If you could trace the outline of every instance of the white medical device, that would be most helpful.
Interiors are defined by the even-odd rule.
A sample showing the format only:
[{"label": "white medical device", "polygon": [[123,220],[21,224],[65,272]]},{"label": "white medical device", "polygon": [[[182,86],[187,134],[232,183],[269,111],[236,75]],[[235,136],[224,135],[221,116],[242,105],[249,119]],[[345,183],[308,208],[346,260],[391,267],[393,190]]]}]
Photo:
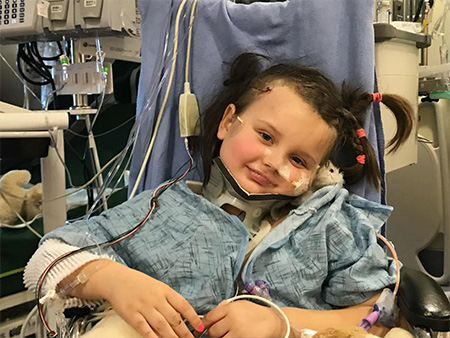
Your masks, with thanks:
[{"label": "white medical device", "polygon": [[3,0],[0,4],[1,15],[0,22],[0,40],[2,44],[27,42],[35,40],[40,41],[59,40],[63,38],[72,38],[115,35],[120,34],[133,36],[137,34],[136,21],[136,0],[81,0],[77,1],[65,0]]}]

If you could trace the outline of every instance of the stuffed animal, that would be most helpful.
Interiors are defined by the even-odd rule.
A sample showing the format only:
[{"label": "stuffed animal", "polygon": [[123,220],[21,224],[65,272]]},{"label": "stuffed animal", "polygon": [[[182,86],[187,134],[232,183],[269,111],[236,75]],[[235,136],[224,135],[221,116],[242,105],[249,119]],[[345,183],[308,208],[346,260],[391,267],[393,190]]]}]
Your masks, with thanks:
[{"label": "stuffed animal", "polygon": [[[368,333],[359,327],[350,327],[348,328],[337,329],[333,328],[329,328],[318,332],[310,330],[302,330],[300,337],[303,338],[381,338],[379,337]],[[409,332],[401,328],[392,328],[383,338],[414,338],[414,336]]]},{"label": "stuffed animal", "polygon": [[304,193],[295,199],[291,204],[298,206],[304,202],[316,191],[325,186],[332,185],[339,183],[344,181],[343,174],[331,161],[328,161],[322,165],[318,170],[309,190]]},{"label": "stuffed animal", "polygon": [[312,336],[312,338],[380,338],[378,337],[368,333],[361,328],[359,327],[351,327],[353,328],[340,329],[336,329],[330,328],[319,332]]},{"label": "stuffed animal", "polygon": [[22,187],[30,182],[31,176],[27,170],[14,170],[5,174],[0,180],[0,223],[3,224],[13,225],[17,222],[20,216],[27,221],[33,219],[36,215],[41,213],[42,195],[42,185],[38,184],[28,189]]}]

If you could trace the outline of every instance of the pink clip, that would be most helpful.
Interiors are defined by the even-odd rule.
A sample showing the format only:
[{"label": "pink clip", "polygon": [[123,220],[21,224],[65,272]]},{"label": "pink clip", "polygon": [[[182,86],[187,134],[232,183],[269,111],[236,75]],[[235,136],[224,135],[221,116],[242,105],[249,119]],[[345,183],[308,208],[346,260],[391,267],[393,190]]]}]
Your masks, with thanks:
[{"label": "pink clip", "polygon": [[372,93],[373,102],[374,102],[378,103],[382,101],[382,94],[380,93]]},{"label": "pink clip", "polygon": [[357,162],[363,165],[365,164],[366,156],[364,155],[358,155],[356,158]]},{"label": "pink clip", "polygon": [[366,134],[364,129],[362,128],[356,130],[356,134],[358,138],[366,137]]}]

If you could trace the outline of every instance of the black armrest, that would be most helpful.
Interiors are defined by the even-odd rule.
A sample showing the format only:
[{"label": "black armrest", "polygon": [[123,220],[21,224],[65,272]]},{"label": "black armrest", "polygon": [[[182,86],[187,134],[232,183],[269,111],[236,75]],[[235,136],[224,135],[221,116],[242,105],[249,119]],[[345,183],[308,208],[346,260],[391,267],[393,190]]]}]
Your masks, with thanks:
[{"label": "black armrest", "polygon": [[401,313],[412,326],[427,328],[437,332],[445,332],[450,331],[450,303],[443,290],[433,279],[422,272],[404,267],[401,270],[401,277],[398,295],[398,303]]}]

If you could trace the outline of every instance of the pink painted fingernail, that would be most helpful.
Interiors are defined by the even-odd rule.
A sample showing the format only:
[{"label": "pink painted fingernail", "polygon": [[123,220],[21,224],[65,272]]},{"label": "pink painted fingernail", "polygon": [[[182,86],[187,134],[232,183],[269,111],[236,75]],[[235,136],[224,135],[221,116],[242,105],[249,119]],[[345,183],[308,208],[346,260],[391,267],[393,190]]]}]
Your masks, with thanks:
[{"label": "pink painted fingernail", "polygon": [[202,323],[197,327],[197,331],[199,332],[203,332],[205,329],[205,327],[203,323]]}]

